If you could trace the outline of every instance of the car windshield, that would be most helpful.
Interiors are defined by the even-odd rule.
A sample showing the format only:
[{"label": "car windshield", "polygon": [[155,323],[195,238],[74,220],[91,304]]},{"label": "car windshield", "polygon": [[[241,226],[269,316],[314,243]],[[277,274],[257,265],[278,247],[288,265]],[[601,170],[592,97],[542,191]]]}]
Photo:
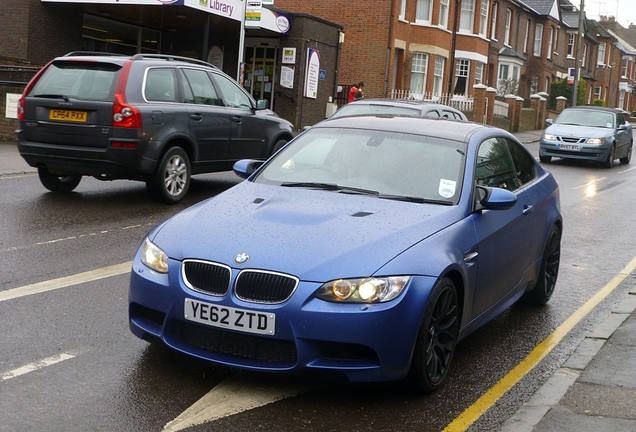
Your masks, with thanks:
[{"label": "car windshield", "polygon": [[451,205],[458,203],[465,165],[466,144],[460,142],[420,135],[361,129],[327,128],[309,129],[299,136],[273,158],[254,180],[258,183],[274,184],[286,187],[298,187],[325,190],[340,193],[365,194],[373,197],[416,202],[428,202]]},{"label": "car windshield", "polygon": [[554,123],[557,124],[562,124],[584,126],[606,128],[614,128],[614,115],[609,112],[590,110],[564,110],[557,118]]},{"label": "car windshield", "polygon": [[422,114],[419,109],[407,107],[397,106],[382,104],[347,104],[342,107],[330,117],[334,118],[346,116],[360,115],[377,114],[398,115],[402,115],[414,117],[418,117]]}]

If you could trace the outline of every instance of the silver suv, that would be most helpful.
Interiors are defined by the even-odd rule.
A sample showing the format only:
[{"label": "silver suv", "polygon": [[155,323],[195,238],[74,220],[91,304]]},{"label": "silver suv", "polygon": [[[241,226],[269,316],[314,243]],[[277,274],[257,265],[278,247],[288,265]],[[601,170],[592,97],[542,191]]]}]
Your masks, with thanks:
[{"label": "silver suv", "polygon": [[293,125],[268,109],[266,100],[256,101],[231,78],[212,65],[198,60],[175,56],[140,54],[131,57],[99,53],[75,52],[52,60],[28,84],[19,102],[18,110],[19,128],[17,132],[19,152],[28,164],[37,168],[41,183],[52,192],[69,192],[75,189],[85,174],[101,180],[127,179],[145,181],[149,192],[160,200],[170,204],[179,202],[188,191],[192,174],[230,170],[236,161],[246,158],[266,159],[293,137]]}]

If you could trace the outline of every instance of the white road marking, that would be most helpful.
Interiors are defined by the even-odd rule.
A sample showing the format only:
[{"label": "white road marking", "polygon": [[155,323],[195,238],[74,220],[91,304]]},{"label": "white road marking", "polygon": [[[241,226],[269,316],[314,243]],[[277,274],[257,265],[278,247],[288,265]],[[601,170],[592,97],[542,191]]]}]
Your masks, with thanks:
[{"label": "white road marking", "polygon": [[315,387],[302,383],[298,384],[292,377],[278,376],[261,378],[250,374],[236,376],[221,383],[213,389],[175,419],[165,425],[163,432],[174,432],[215,420],[272,403],[288,397],[296,396]]},{"label": "white road marking", "polygon": [[599,182],[607,179],[607,177],[600,177],[602,178],[594,179],[584,184],[573,187],[574,190],[588,187],[596,184],[599,183]]},{"label": "white road marking", "polygon": [[132,261],[101,268],[69,276],[50,280],[24,286],[0,292],[0,302],[39,293],[50,291],[75,285],[94,281],[113,276],[124,274],[131,271]]},{"label": "white road marking", "polygon": [[63,353],[58,355],[49,357],[39,361],[28,364],[5,373],[0,374],[1,381],[3,381],[17,377],[43,368],[70,359],[75,358],[77,354]]}]

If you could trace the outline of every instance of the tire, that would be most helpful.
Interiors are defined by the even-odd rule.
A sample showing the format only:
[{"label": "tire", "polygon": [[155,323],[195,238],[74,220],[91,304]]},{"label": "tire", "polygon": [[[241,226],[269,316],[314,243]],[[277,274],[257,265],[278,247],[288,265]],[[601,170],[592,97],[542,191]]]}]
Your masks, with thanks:
[{"label": "tire", "polygon": [[631,142],[630,144],[627,155],[625,156],[626,157],[620,158],[620,163],[626,165],[630,163],[632,154],[632,149],[633,145]]},{"label": "tire", "polygon": [[427,302],[412,358],[409,376],[409,381],[417,390],[428,393],[436,390],[443,385],[450,367],[455,349],[459,327],[459,311],[457,290],[450,278],[442,278],[436,284],[432,290]]},{"label": "tire", "polygon": [[281,139],[277,141],[274,146],[272,152],[270,156],[274,154],[280,150],[286,143],[287,145],[288,140],[284,139]]},{"label": "tire", "polygon": [[604,166],[607,168],[612,168],[615,157],[615,147],[613,144],[612,147],[610,149],[607,160],[604,162]]},{"label": "tire", "polygon": [[66,193],[73,191],[79,184],[82,176],[78,175],[72,175],[62,176],[51,173],[44,167],[38,167],[38,176],[43,186],[51,192]]},{"label": "tire", "polygon": [[536,306],[543,306],[549,301],[554,291],[556,284],[558,275],[560,260],[560,252],[561,230],[556,224],[551,228],[544,251],[538,276],[535,288],[528,292],[522,297],[523,303]]},{"label": "tire", "polygon": [[148,191],[158,200],[168,204],[175,204],[181,201],[185,196],[190,186],[191,180],[191,168],[189,158],[185,151],[180,147],[173,147],[168,149],[162,158],[157,171],[146,183]]},{"label": "tire", "polygon": [[550,163],[552,159],[552,157],[550,156],[540,156],[540,161],[544,163]]}]

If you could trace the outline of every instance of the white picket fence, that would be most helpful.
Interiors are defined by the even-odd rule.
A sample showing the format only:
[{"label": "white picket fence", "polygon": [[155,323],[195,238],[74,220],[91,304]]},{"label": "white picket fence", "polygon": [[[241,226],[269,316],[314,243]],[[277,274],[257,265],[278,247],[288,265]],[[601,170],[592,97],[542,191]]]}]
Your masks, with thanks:
[{"label": "white picket fence", "polygon": [[393,89],[391,92],[391,98],[396,99],[405,99],[421,101],[426,101],[448,105],[453,107],[461,111],[466,112],[473,110],[474,99],[471,97],[467,97],[463,95],[443,94],[440,96],[433,96],[432,93],[418,93],[410,91]]}]

